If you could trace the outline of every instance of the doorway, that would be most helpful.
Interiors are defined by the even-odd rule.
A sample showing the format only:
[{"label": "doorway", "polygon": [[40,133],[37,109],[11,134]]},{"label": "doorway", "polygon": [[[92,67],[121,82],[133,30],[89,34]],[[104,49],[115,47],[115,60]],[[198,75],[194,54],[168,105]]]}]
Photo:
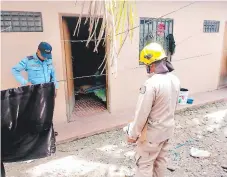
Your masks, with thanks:
[{"label": "doorway", "polygon": [[[106,49],[106,47],[101,40],[101,42],[98,48],[98,53],[94,51],[95,45],[95,41],[91,41],[86,48],[86,41],[89,35],[89,21],[85,25],[86,17],[82,17],[78,35],[74,35],[74,31],[79,17],[70,17],[62,16],[62,24],[63,38],[64,44],[66,72],[67,84],[67,101],[67,112],[68,120],[71,121],[75,120],[79,118],[85,118],[93,115],[98,114],[107,110],[107,84],[108,78],[107,78],[105,65],[104,60]],[[95,33],[97,38],[102,24],[102,20],[99,20],[99,23]]]}]

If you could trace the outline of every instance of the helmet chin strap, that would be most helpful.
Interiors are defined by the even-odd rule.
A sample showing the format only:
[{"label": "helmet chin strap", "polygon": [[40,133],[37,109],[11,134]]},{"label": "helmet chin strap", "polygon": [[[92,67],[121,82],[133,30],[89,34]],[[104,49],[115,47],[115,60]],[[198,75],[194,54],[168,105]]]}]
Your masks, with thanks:
[{"label": "helmet chin strap", "polygon": [[146,66],[147,74],[151,74],[154,73],[155,70],[154,69],[155,65],[154,67],[155,64],[151,64],[153,65],[148,65]]}]

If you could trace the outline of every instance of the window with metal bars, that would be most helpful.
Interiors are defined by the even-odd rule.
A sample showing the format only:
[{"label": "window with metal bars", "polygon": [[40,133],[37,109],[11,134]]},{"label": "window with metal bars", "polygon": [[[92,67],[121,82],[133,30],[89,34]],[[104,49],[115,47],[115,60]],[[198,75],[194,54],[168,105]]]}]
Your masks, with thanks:
[{"label": "window with metal bars", "polygon": [[170,34],[173,34],[173,19],[165,18],[167,19],[160,18],[162,19],[152,18],[140,18],[140,36],[139,51],[141,51],[146,44],[150,42],[157,42],[161,44],[166,52],[167,52],[168,46],[166,37]]},{"label": "window with metal bars", "polygon": [[42,16],[41,12],[28,12],[10,11],[1,11],[1,32],[43,32],[43,29]]},{"label": "window with metal bars", "polygon": [[219,31],[220,21],[205,20],[204,19],[203,28],[203,32],[206,33],[218,33]]}]

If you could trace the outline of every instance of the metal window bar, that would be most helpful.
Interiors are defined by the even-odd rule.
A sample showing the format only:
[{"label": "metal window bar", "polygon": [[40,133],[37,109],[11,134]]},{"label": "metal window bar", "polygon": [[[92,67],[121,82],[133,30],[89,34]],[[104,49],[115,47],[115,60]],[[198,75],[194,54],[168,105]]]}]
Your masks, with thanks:
[{"label": "metal window bar", "polygon": [[31,12],[13,11],[1,11],[1,29],[7,29],[2,31],[5,32],[43,32],[43,27],[42,16],[41,12]]},{"label": "metal window bar", "polygon": [[[148,42],[157,42],[161,44],[167,53],[168,45],[166,38],[168,35],[169,34],[173,34],[173,19],[165,19],[145,18],[140,18],[140,30],[139,35],[140,33],[139,51],[139,53]],[[159,24],[164,24],[165,28],[164,31],[163,36],[160,36],[158,33],[158,28]]]}]

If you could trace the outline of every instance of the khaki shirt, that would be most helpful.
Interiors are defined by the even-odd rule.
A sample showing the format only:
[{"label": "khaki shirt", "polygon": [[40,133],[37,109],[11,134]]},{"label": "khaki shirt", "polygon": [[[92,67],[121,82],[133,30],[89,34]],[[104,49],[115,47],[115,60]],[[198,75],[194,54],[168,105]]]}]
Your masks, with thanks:
[{"label": "khaki shirt", "polygon": [[178,101],[178,97],[180,89],[180,83],[177,77],[170,73],[165,74],[155,74],[147,80],[144,84],[140,89],[140,93],[136,109],[134,121],[131,123],[129,131],[129,138],[136,139],[141,136],[142,131],[148,121],[146,136],[147,141],[155,143],[162,142],[171,137],[174,131],[175,124],[174,115],[177,105]]}]

